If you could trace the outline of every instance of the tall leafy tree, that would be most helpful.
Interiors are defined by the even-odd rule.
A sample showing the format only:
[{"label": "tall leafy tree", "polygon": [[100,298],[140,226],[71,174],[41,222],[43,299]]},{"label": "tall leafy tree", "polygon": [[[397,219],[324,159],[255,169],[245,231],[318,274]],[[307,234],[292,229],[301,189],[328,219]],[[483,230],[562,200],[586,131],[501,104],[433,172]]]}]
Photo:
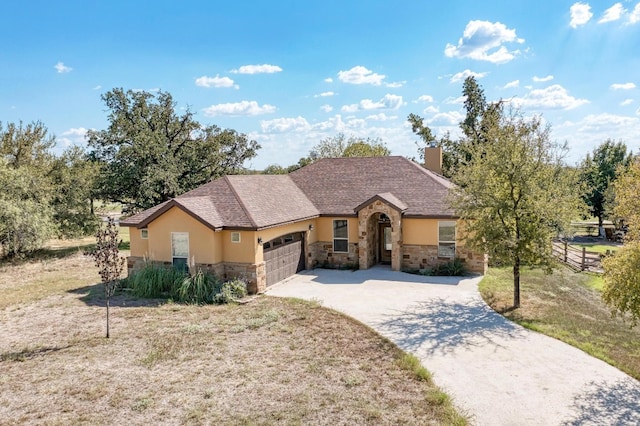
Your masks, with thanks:
[{"label": "tall leafy tree", "polygon": [[50,177],[53,185],[56,189],[52,195],[51,205],[53,209],[53,220],[57,223],[60,237],[74,238],[95,233],[100,222],[93,210],[94,188],[99,166],[96,162],[90,161],[86,152],[81,147],[71,146],[53,161]]},{"label": "tall leafy tree", "polygon": [[448,132],[442,138],[437,138],[430,127],[426,125],[423,118],[413,113],[407,117],[414,133],[420,137],[422,144],[418,144],[420,158],[424,160],[424,147],[434,145],[443,147],[443,174],[448,177],[452,177],[463,163],[469,162],[473,154],[476,150],[472,149],[475,145],[481,145],[487,142],[487,130],[495,125],[500,118],[502,110],[502,102],[488,103],[483,89],[472,75],[464,80],[462,92],[466,114],[464,120],[459,123],[464,136],[456,140],[452,139]]},{"label": "tall leafy tree", "polygon": [[335,136],[326,138],[321,141],[311,149],[309,157],[312,161],[324,158],[355,157],[380,156],[386,156],[390,155],[390,151],[382,140],[378,138],[360,138],[353,136],[347,137],[344,133],[340,133]]},{"label": "tall leafy tree", "polygon": [[629,227],[624,245],[612,256],[606,257],[603,262],[605,287],[602,296],[604,301],[612,308],[612,312],[630,320],[631,325],[637,325],[640,320],[640,157],[637,157],[613,184],[616,196],[616,205],[613,212],[618,216],[624,218]]},{"label": "tall leafy tree", "polygon": [[618,172],[629,165],[632,157],[631,153],[627,152],[627,146],[621,141],[617,143],[610,139],[607,140],[594,149],[593,153],[587,155],[581,166],[582,179],[585,184],[585,192],[583,196],[585,202],[589,207],[591,214],[598,218],[598,222],[601,233],[604,219],[607,217],[607,205],[606,207],[607,193],[611,185],[616,179]]},{"label": "tall leafy tree", "polygon": [[109,111],[109,126],[106,130],[88,132],[88,144],[92,148],[91,157],[102,165],[98,183],[99,194],[105,199],[123,203],[131,210],[142,210],[160,203],[223,175],[242,171],[244,162],[254,157],[260,147],[257,142],[231,129],[222,129],[215,125],[203,126],[194,119],[192,112],[187,109],[181,116],[175,112],[176,104],[169,93],[161,91],[154,95],[144,91],[134,91],[116,88],[101,96]]},{"label": "tall leafy tree", "polygon": [[558,232],[567,227],[579,208],[580,199],[575,190],[576,177],[561,161],[563,150],[549,140],[549,128],[543,125],[540,118],[525,119],[516,112],[499,111],[499,120],[484,129],[485,143],[470,145],[471,160],[460,165],[454,176],[454,181],[459,184],[452,193],[451,204],[465,224],[465,237],[469,246],[489,254],[493,261],[512,266],[514,291],[513,307],[520,307],[520,272],[523,265],[536,266],[550,271],[554,263],[551,251],[551,240]]},{"label": "tall leafy tree", "polygon": [[52,194],[56,191],[49,177],[53,156],[50,152],[55,143],[55,139],[49,135],[45,126],[38,121],[24,125],[21,121],[19,124],[9,123],[4,127],[0,122],[0,205],[0,255],[11,257],[21,256],[41,248],[49,238],[55,234],[58,228],[54,222],[52,210],[50,205]]}]

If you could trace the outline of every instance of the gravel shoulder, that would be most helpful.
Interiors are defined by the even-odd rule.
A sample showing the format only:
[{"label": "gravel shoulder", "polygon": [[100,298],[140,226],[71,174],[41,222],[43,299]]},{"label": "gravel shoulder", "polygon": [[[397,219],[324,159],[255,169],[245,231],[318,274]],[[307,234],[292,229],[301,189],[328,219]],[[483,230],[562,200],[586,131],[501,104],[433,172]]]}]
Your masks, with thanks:
[{"label": "gravel shoulder", "polygon": [[640,424],[640,383],[617,369],[567,344],[524,328],[505,319],[487,306],[477,292],[477,285],[481,278],[424,277],[391,271],[385,268],[373,268],[368,270],[352,272],[319,269],[304,273],[268,289],[267,294],[318,300],[325,306],[341,311],[365,323],[392,340],[402,348],[417,355],[434,376],[436,383],[452,396],[457,406],[470,415],[473,423],[480,425],[512,424],[525,425],[561,425]]}]

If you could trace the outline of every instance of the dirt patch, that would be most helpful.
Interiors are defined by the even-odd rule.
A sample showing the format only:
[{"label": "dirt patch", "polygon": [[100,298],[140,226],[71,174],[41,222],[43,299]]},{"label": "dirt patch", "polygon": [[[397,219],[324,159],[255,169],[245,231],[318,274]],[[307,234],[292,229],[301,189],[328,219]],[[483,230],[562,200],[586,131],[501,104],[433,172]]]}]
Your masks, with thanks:
[{"label": "dirt patch", "polygon": [[[445,398],[433,398],[439,392],[429,380],[423,380],[398,364],[402,354],[397,347],[358,322],[310,302],[262,296],[245,305],[215,306],[194,306],[139,300],[120,294],[112,310],[111,339],[104,339],[104,313],[101,289],[92,277],[80,285],[70,284],[43,297],[29,297],[23,302],[0,307],[0,424],[151,424],[419,424],[464,423],[452,410]],[[15,286],[10,283],[17,273],[11,269],[12,278],[0,280],[0,294]],[[33,273],[40,282],[47,277]]]}]

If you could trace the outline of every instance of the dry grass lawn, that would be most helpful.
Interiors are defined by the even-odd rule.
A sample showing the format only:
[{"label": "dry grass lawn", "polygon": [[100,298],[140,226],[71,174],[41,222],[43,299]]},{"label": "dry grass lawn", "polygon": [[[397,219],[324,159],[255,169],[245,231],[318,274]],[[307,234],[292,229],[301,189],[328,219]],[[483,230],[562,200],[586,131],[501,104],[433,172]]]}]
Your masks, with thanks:
[{"label": "dry grass lawn", "polygon": [[584,273],[576,273],[566,268],[560,268],[551,275],[546,275],[540,270],[523,270],[521,280],[521,308],[510,311],[513,301],[513,289],[512,272],[510,268],[491,268],[479,286],[480,292],[489,305],[509,318],[529,328],[566,342],[613,365],[640,380],[640,326],[632,329],[619,318],[612,318],[610,310],[602,301],[599,289],[603,285],[600,277]]},{"label": "dry grass lawn", "polygon": [[104,337],[104,311],[101,287],[95,283],[98,275],[90,259],[77,252],[69,256],[0,266],[0,424],[338,424],[466,424],[466,420],[458,415],[447,398],[397,347],[356,321],[312,303],[260,296],[246,305],[194,306],[138,300],[119,294],[113,302],[110,340]]}]

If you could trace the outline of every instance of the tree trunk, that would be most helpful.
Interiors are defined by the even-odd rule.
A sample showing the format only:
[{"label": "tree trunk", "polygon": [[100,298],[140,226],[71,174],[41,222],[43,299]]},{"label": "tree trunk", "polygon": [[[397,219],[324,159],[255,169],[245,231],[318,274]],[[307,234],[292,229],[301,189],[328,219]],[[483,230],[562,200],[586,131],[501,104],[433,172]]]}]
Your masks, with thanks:
[{"label": "tree trunk", "polygon": [[520,308],[520,260],[519,256],[517,256],[514,263],[513,270],[514,295],[513,308]]},{"label": "tree trunk", "polygon": [[106,338],[108,338],[110,337],[109,332],[109,313],[110,299],[108,295],[107,294],[106,301]]},{"label": "tree trunk", "polygon": [[598,237],[605,237],[605,233],[603,225],[603,222],[604,220],[602,215],[599,215],[598,218]]}]

